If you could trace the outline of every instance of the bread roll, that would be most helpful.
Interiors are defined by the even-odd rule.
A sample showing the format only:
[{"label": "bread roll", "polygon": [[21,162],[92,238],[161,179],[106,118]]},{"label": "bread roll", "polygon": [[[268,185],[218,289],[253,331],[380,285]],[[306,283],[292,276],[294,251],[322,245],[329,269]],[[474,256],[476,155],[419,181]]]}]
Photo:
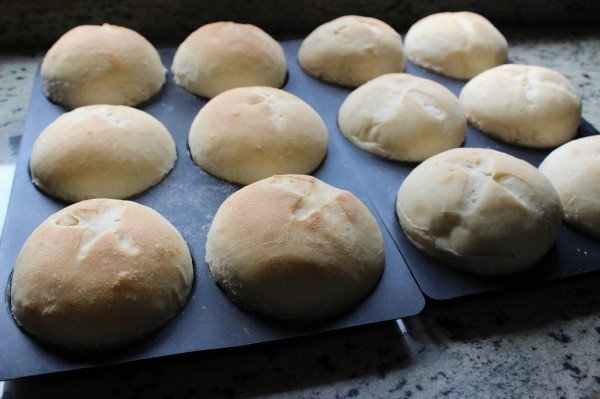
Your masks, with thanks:
[{"label": "bread roll", "polygon": [[484,17],[478,14],[470,12],[444,12],[430,15],[418,21],[412,25],[406,34],[404,42],[406,57],[415,64],[439,74],[458,79],[469,79],[488,69],[505,63],[507,58],[508,44],[504,36]]},{"label": "bread roll", "polygon": [[558,72],[544,67],[513,64],[506,64],[485,71],[468,82],[461,91],[459,99],[467,114],[468,121],[481,131],[504,142],[534,148],[549,148],[563,144],[574,137],[580,123],[582,104],[577,90],[569,80]]},{"label": "bread roll", "polygon": [[67,202],[73,202],[85,199],[101,197],[122,199],[135,195],[159,183],[172,170],[177,157],[175,143],[165,126],[152,116],[140,110],[125,106],[94,105],[78,108],[62,115],[44,129],[33,144],[30,160],[30,173],[34,184],[48,195]]},{"label": "bread roll", "polygon": [[304,39],[298,53],[298,60],[302,68],[311,75],[324,81],[345,86],[356,87],[378,76],[388,73],[398,73],[404,71],[404,56],[401,36],[392,27],[380,20],[368,17],[349,15],[340,17],[319,26]]},{"label": "bread roll", "polygon": [[365,205],[352,194],[333,187],[311,176],[287,175],[271,177],[246,186],[226,199],[215,216],[209,231],[206,246],[206,260],[214,279],[233,300],[251,310],[279,319],[294,321],[308,321],[328,318],[350,309],[364,299],[376,286],[384,269],[385,257],[383,239],[377,223]]},{"label": "bread roll", "polygon": [[600,136],[595,135],[581,138],[571,141],[557,148],[548,155],[539,167],[542,173],[552,182],[558,193],[565,212],[564,218],[565,222],[575,229],[595,239],[600,239],[600,184]]},{"label": "bread roll", "polygon": [[216,22],[202,26],[187,37],[180,45],[176,51],[171,69],[176,83],[192,93],[204,97],[211,98],[226,90],[238,87],[257,86],[266,86],[278,88],[283,86],[287,73],[287,66],[283,49],[280,44],[264,31],[254,25],[229,22]]},{"label": "bread roll", "polygon": [[177,230],[162,216],[148,207],[127,201],[103,199],[94,199],[74,204],[52,215],[37,227],[25,242],[17,258],[12,276],[11,297],[11,309],[17,323],[34,337],[51,344],[78,351],[90,351],[120,345],[138,339],[155,330],[177,314],[184,305],[190,292],[193,280],[192,260],[187,245]]},{"label": "bread roll", "polygon": [[362,85],[349,94],[341,106],[338,115],[338,126],[345,137],[357,147],[383,157],[403,161],[421,161],[435,154],[451,148],[459,147],[464,141],[467,127],[466,116],[455,95],[443,86],[433,81],[402,73],[382,75]]},{"label": "bread roll", "polygon": [[231,182],[245,185],[273,175],[289,173],[308,174],[317,168],[326,155],[328,142],[327,127],[317,112],[301,99],[282,90],[268,87],[245,87],[228,90],[208,102],[199,112],[192,123],[189,135],[189,148],[194,161],[208,173]]},{"label": "bread roll", "polygon": [[535,265],[551,247],[556,239],[563,215],[559,197],[549,180],[537,169],[526,162],[504,153],[489,149],[461,148],[446,151],[428,159],[415,168],[406,178],[399,189],[396,206],[400,224],[407,236],[419,249],[449,265],[468,272],[484,275],[504,275],[525,270]]},{"label": "bread roll", "polygon": [[72,108],[95,104],[129,105],[134,106],[149,99],[159,92],[166,80],[166,71],[156,49],[143,37],[136,32],[127,28],[107,24],[99,25],[83,25],[72,29],[63,35],[50,49],[44,57],[41,67],[41,76],[44,94],[52,101],[65,107]]}]

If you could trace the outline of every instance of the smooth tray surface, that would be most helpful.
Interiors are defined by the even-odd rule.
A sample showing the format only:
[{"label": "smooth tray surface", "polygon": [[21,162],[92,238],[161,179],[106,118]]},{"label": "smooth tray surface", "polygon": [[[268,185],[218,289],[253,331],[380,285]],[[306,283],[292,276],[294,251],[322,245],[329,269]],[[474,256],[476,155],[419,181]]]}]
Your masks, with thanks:
[{"label": "smooth tray surface", "polygon": [[[479,276],[460,271],[444,265],[439,261],[420,252],[408,239],[398,223],[395,204],[398,189],[405,178],[417,164],[389,160],[370,154],[350,144],[341,146],[347,158],[352,160],[352,164],[367,190],[423,293],[428,297],[438,300],[445,300],[474,294],[529,286],[543,282],[600,270],[600,243],[573,230],[563,223],[560,230],[556,243],[538,265],[526,272],[506,277],[493,277]],[[489,148],[507,153],[527,161],[537,167],[551,151],[531,149],[507,144],[485,135],[469,124],[464,147],[474,147]],[[466,81],[451,79],[425,71],[408,62],[405,72],[436,81],[452,91],[458,96]],[[582,119],[576,138],[599,133],[594,127]]]},{"label": "smooth tray surface", "polygon": [[[386,267],[380,283],[366,300],[350,312],[327,322],[311,324],[286,324],[263,319],[235,306],[214,283],[204,261],[206,235],[215,212],[224,199],[239,188],[209,175],[193,164],[187,148],[187,136],[191,122],[205,101],[190,94],[174,84],[170,74],[166,85],[155,99],[139,107],[162,121],[174,137],[177,145],[178,160],[172,173],[159,185],[132,199],[156,209],[175,225],[189,244],[196,263],[196,283],[191,298],[181,314],[157,332],[138,344],[100,359],[66,356],[39,343],[22,332],[13,321],[9,307],[9,281],[14,261],[22,245],[33,229],[50,215],[65,206],[37,191],[31,183],[28,172],[28,157],[37,134],[65,110],[47,101],[42,93],[39,74],[34,85],[20,150],[4,229],[0,243],[0,283],[5,287],[5,304],[0,310],[0,380],[29,376],[196,351],[225,348],[284,339],[401,318],[419,313],[424,308],[425,300],[391,237],[340,148],[348,144],[337,131],[336,120],[337,110],[348,90],[320,83],[309,77],[299,67],[295,58],[300,41],[283,42],[288,64],[289,78],[284,89],[304,99],[322,115],[329,129],[330,139],[329,151],[324,162],[314,175],[328,183],[351,191],[367,204],[377,218],[385,238],[386,252]],[[170,68],[174,49],[161,50],[164,65]]]}]

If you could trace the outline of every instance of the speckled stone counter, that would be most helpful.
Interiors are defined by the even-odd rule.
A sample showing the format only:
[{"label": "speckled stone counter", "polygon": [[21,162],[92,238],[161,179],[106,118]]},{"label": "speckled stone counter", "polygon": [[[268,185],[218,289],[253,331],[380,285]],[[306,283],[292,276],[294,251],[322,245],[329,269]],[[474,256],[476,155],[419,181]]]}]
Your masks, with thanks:
[{"label": "speckled stone counter", "polygon": [[[5,382],[3,398],[211,398],[565,398],[598,399],[600,395],[600,273],[529,289],[484,295],[443,302],[428,301],[424,311],[399,323],[391,322],[289,341],[218,351],[196,353],[117,366]],[[583,116],[594,126],[600,127],[600,29],[581,27],[571,27],[503,30],[511,46],[510,56],[515,62],[541,65],[557,69],[571,79],[582,93],[584,106]],[[9,169],[14,162],[35,72],[42,52],[0,53],[0,164]]]}]

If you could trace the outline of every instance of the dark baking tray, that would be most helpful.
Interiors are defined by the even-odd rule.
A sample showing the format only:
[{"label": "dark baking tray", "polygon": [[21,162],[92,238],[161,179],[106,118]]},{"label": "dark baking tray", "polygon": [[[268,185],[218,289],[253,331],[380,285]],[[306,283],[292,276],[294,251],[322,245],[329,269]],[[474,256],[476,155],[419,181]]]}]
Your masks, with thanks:
[{"label": "dark baking tray", "polygon": [[[573,230],[563,223],[555,244],[541,261],[529,271],[511,276],[503,277],[493,277],[479,276],[453,269],[419,251],[408,239],[398,223],[395,204],[398,190],[403,180],[417,164],[385,159],[361,150],[348,142],[340,148],[351,162],[408,265],[422,291],[427,297],[438,300],[445,300],[480,293],[530,286],[548,281],[600,270],[600,243]],[[489,148],[505,152],[527,161],[537,167],[551,150],[530,149],[507,144],[485,135],[469,124],[464,147],[473,147]],[[442,84],[458,96],[466,81],[447,78],[424,70],[408,62],[406,68],[407,73],[430,79]],[[576,137],[598,134],[597,130],[582,118]]]},{"label": "dark baking tray", "polygon": [[[175,138],[179,157],[174,170],[162,183],[133,199],[157,210],[177,227],[190,246],[196,265],[196,283],[190,299],[182,313],[157,332],[141,342],[99,358],[71,356],[43,345],[22,332],[13,321],[9,307],[9,281],[14,261],[23,243],[37,225],[65,205],[46,196],[34,188],[28,175],[28,160],[32,145],[39,132],[63,112],[62,108],[50,103],[42,94],[39,73],[35,80],[19,154],[3,233],[0,242],[0,283],[5,287],[5,304],[0,310],[0,381],[15,378],[138,360],[188,352],[226,348],[285,339],[402,318],[419,313],[424,308],[425,300],[397,248],[347,159],[343,157],[339,147],[347,143],[338,133],[335,120],[337,108],[346,91],[333,86],[321,84],[308,77],[298,66],[296,56],[299,41],[283,42],[288,64],[289,76],[284,89],[306,100],[324,117],[330,132],[329,151],[325,160],[314,175],[328,183],[351,191],[366,203],[376,217],[384,234],[386,250],[386,267],[381,281],[369,297],[353,310],[337,318],[322,323],[302,324],[287,324],[261,318],[234,305],[214,283],[204,261],[206,235],[215,212],[224,199],[240,187],[208,175],[192,163],[187,147],[187,137],[191,121],[206,101],[190,94],[173,83],[171,76],[157,97],[139,107],[162,121]],[[170,67],[174,49],[165,49],[160,52],[165,66]]]}]

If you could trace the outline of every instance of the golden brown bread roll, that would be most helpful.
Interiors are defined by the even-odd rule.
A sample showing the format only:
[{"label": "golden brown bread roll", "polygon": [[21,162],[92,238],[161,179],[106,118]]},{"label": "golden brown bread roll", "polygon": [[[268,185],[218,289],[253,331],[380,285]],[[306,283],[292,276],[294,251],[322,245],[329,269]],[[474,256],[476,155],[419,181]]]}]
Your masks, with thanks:
[{"label": "golden brown bread roll", "polygon": [[565,213],[564,219],[566,223],[575,229],[596,239],[600,239],[600,187],[600,136],[594,135],[573,140],[557,148],[546,157],[539,167],[542,173],[552,182],[560,197]]},{"label": "golden brown bread roll", "polygon": [[53,45],[44,57],[41,68],[41,75],[44,93],[50,100],[68,108],[73,108],[94,104],[105,104],[134,106],[149,99],[159,92],[166,80],[166,70],[156,49],[143,36],[128,28],[107,24],[78,26],[67,32]]},{"label": "golden brown bread roll", "polygon": [[250,309],[278,319],[304,321],[328,318],[350,309],[366,297],[378,283],[384,267],[385,257],[383,239],[376,220],[362,202],[349,192],[337,189],[311,176],[285,175],[271,177],[246,186],[226,199],[216,214],[209,231],[206,247],[206,260],[214,279],[233,300]]},{"label": "golden brown bread roll", "polygon": [[414,63],[424,68],[443,75],[459,79],[469,79],[488,69],[502,64],[506,62],[508,50],[508,43],[502,34],[484,16],[471,12],[443,12],[430,15],[418,21],[412,25],[406,34],[404,43],[406,57]]},{"label": "golden brown bread roll", "polygon": [[11,289],[11,309],[15,319],[22,328],[40,340],[74,350],[94,350],[114,346],[138,339],[155,330],[177,314],[184,305],[191,290],[193,279],[192,259],[185,241],[176,229],[163,217],[151,208],[128,201],[104,199],[94,199],[74,204],[53,214],[35,229],[24,244],[15,263]]},{"label": "golden brown bread roll", "polygon": [[459,96],[459,100],[466,112],[469,123],[488,135],[508,143],[535,148],[549,148],[563,144],[574,137],[580,123],[582,108],[581,100],[576,88],[568,79],[558,72],[551,69],[537,66],[514,64],[506,64],[488,70],[471,79],[463,88]]},{"label": "golden brown bread roll", "polygon": [[257,86],[266,86],[279,88],[284,84],[287,73],[287,65],[283,49],[279,43],[261,29],[253,25],[230,22],[216,22],[202,26],[192,33],[181,43],[176,52],[171,69],[176,83],[192,93],[203,97],[212,98],[222,92],[236,87]]},{"label": "golden brown bread roll", "polygon": [[391,26],[380,20],[370,17],[347,15],[335,19],[319,26],[304,39],[298,53],[298,60],[302,68],[311,75],[324,81],[345,86],[356,87],[378,76],[388,73],[398,73],[404,71],[404,56],[401,36]]},{"label": "golden brown bread roll", "polygon": [[192,123],[189,134],[189,148],[195,163],[210,174],[234,183],[248,184],[273,175],[290,173],[307,174],[315,170],[322,162],[327,152],[328,138],[327,127],[318,113],[304,101],[292,94],[279,89],[268,87],[243,87],[229,90],[220,94],[208,102],[199,112]]},{"label": "golden brown bread roll", "polygon": [[349,94],[339,109],[338,118],[338,126],[345,137],[357,147],[383,157],[403,161],[421,161],[435,154],[451,148],[459,147],[464,141],[467,127],[466,116],[455,95],[443,86],[430,80],[403,73],[382,75],[362,85]]},{"label": "golden brown bread roll", "polygon": [[94,105],[77,108],[60,116],[43,130],[34,143],[30,158],[30,172],[34,184],[50,196],[69,202],[73,202],[92,198],[112,198],[123,199],[139,193],[159,183],[173,169],[177,156],[175,143],[169,132],[163,124],[146,112],[126,106]]},{"label": "golden brown bread roll", "polygon": [[408,238],[421,250],[456,268],[481,275],[501,275],[519,272],[531,267],[544,256],[556,239],[563,215],[563,211],[558,194],[550,182],[538,169],[524,161],[507,154],[490,149],[470,148],[460,148],[446,151],[428,159],[416,167],[403,182],[398,193],[396,207],[400,223]]}]

